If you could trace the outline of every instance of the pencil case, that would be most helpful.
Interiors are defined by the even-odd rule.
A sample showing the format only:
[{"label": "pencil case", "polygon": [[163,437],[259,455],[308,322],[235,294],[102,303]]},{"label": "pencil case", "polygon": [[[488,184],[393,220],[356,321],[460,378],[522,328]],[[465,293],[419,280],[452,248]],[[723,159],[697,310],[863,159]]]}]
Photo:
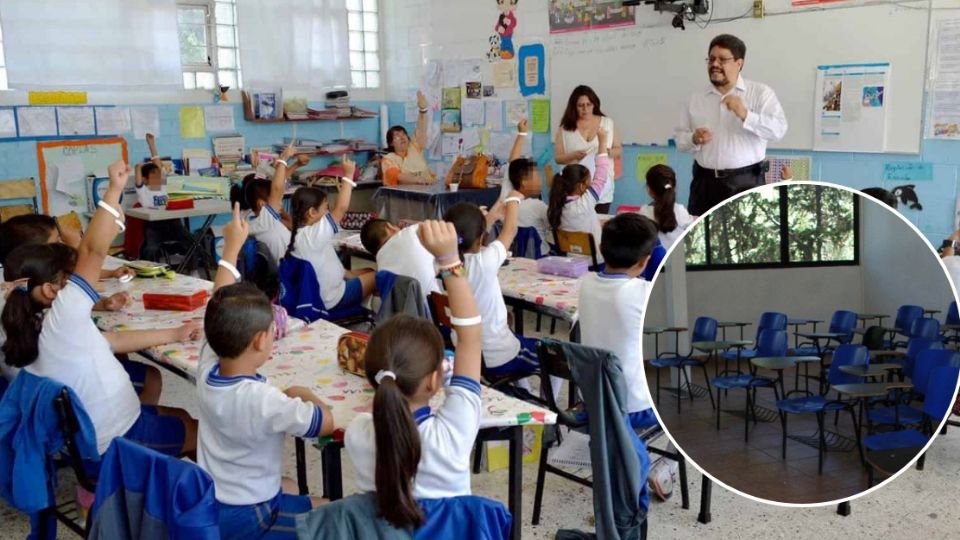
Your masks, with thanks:
[{"label": "pencil case", "polygon": [[540,273],[556,275],[572,278],[577,278],[589,271],[590,260],[584,257],[568,257],[550,256],[542,258],[537,261],[537,266]]},{"label": "pencil case", "polygon": [[364,358],[368,340],[369,338],[368,334],[360,332],[350,332],[341,336],[338,342],[337,353],[338,351],[338,364],[340,368],[350,373],[361,376],[366,376]]},{"label": "pencil case", "polygon": [[157,293],[145,292],[143,295],[144,308],[148,310],[187,311],[192,311],[204,305],[209,297],[209,293],[203,289],[190,293]]}]

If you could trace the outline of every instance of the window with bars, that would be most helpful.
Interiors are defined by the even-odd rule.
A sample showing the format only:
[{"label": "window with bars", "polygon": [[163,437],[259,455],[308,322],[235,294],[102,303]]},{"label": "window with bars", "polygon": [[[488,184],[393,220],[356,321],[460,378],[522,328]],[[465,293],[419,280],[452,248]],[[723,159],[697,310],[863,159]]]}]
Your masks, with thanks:
[{"label": "window with bars", "polygon": [[687,268],[693,270],[705,270],[805,266],[858,265],[859,237],[859,216],[858,197],[848,191],[816,185],[795,184],[788,187],[757,191],[724,205],[692,227],[684,239]]},{"label": "window with bars", "polygon": [[207,89],[212,90],[220,86],[226,86],[236,89],[242,85],[240,68],[236,18],[236,1],[193,0],[178,3],[178,28],[184,89]]},{"label": "window with bars", "polygon": [[379,23],[378,0],[347,0],[348,30],[351,77],[351,85],[355,88],[377,88],[381,86],[380,73]]},{"label": "window with bars", "polygon": [[5,57],[3,44],[3,40],[2,29],[0,29],[0,90],[8,90],[8,83],[6,67],[5,62]]}]

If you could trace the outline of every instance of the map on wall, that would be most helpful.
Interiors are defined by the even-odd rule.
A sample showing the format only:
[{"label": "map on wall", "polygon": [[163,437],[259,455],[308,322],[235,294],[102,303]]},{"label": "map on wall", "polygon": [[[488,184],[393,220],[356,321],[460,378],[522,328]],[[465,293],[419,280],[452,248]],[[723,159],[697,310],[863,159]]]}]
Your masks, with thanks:
[{"label": "map on wall", "polygon": [[635,11],[635,6],[623,6],[623,1],[604,1],[587,3],[582,0],[551,0],[549,8],[550,34],[584,31],[588,30],[632,26],[636,24]]}]

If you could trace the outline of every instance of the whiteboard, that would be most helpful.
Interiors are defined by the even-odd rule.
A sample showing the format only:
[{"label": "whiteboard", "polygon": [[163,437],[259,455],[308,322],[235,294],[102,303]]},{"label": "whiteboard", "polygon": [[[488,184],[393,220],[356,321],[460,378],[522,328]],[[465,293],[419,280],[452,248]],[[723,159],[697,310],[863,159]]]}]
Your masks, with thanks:
[{"label": "whiteboard", "polygon": [[585,83],[599,93],[603,112],[613,118],[625,144],[665,144],[672,136],[690,95],[708,86],[705,60],[710,39],[721,33],[733,33],[746,42],[747,52],[743,76],[772,86],[786,113],[790,125],[786,138],[770,147],[808,150],[813,148],[815,82],[818,65],[887,62],[892,64],[892,83],[886,94],[891,104],[887,119],[887,152],[918,153],[920,148],[929,11],[886,4],[851,7],[846,9],[802,10],[760,18],[712,24],[703,30],[688,22],[685,32],[669,27],[669,16],[659,22],[668,26],[644,27],[653,15],[637,11],[638,27],[623,29],[551,35],[550,76],[553,126],[556,130],[572,88]]},{"label": "whiteboard", "polygon": [[107,177],[107,166],[120,159],[127,161],[127,147],[125,139],[117,137],[96,139],[37,142],[37,154],[43,213],[58,216],[74,211],[81,215],[87,210],[86,181],[58,182],[59,169],[69,163],[82,169],[82,176],[91,175],[98,177]]}]

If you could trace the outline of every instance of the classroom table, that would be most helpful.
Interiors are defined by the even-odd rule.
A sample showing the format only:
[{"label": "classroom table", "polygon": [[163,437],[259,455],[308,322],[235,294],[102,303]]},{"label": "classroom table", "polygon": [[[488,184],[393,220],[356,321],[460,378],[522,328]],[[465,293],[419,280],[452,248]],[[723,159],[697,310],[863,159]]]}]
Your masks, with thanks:
[{"label": "classroom table", "polygon": [[217,215],[228,214],[232,211],[231,202],[221,199],[199,199],[194,201],[194,208],[175,210],[137,207],[126,210],[126,215],[149,222],[155,222],[180,219],[184,221],[185,228],[190,231],[189,219],[195,217],[205,217],[204,221],[198,230],[191,235],[191,245],[176,271],[181,273],[194,255],[198,255],[209,266],[216,267],[216,262],[207,249],[203,246],[203,242],[213,222]]},{"label": "classroom table", "polygon": [[868,313],[861,313],[857,315],[857,319],[863,323],[863,328],[866,328],[866,322],[873,319],[877,319],[878,325],[883,325],[883,318],[889,318],[889,315],[884,314]]},{"label": "classroom table", "polygon": [[817,378],[822,392],[824,382],[826,381],[826,367],[824,363],[825,347],[824,341],[837,340],[844,338],[848,334],[840,332],[806,332],[808,333],[797,332],[795,335],[799,337],[812,340],[817,351],[817,355],[820,359],[820,371]]},{"label": "classroom table", "polygon": [[[687,331],[687,327],[667,327],[648,325],[643,325],[643,335],[652,335],[654,340],[654,358],[660,358],[659,345],[659,335],[666,333],[675,333],[675,349],[671,353],[678,358],[682,358],[679,350],[679,337],[680,333]],[[679,414],[681,411],[681,406],[683,386],[680,379],[681,375],[678,373],[677,387],[667,387],[668,390],[677,394],[678,400],[677,408]],[[659,406],[660,400],[660,369],[656,368],[657,384],[657,389],[656,402]],[[692,399],[694,395],[693,390],[689,385],[687,389]],[[697,396],[703,395],[698,392]]]},{"label": "classroom table", "polygon": [[577,320],[577,309],[581,279],[541,273],[537,270],[537,261],[532,259],[513,257],[499,271],[498,278],[505,303],[514,309],[515,330],[518,335],[523,335],[523,314],[526,309],[568,321],[572,324]]},{"label": "classroom table", "polygon": [[[705,341],[693,342],[691,345],[693,349],[699,350],[708,353],[707,359],[704,361],[709,361],[711,357],[717,359],[719,351],[724,351],[732,348],[736,348],[738,352],[737,361],[737,369],[740,370],[740,357],[739,352],[745,347],[753,344],[752,340],[720,340],[718,341]],[[715,376],[719,376],[719,361],[715,363]]]},{"label": "classroom table", "polygon": [[888,363],[877,363],[866,365],[850,365],[840,366],[839,370],[843,373],[854,376],[876,380],[879,376],[885,378],[890,382],[893,371],[901,369],[900,364]]},{"label": "classroom table", "polygon": [[[886,396],[891,390],[909,390],[914,386],[909,382],[876,382],[874,383],[860,383],[833,385],[830,387],[840,395],[846,395],[858,403],[858,420],[857,429],[863,426],[863,414],[865,401],[870,398]],[[865,464],[862,445],[860,448],[861,460]],[[899,423],[899,410],[897,407],[897,412],[895,422]]]},{"label": "classroom table", "polygon": [[812,331],[816,332],[817,325],[823,322],[822,320],[803,318],[789,318],[787,322],[787,326],[793,326],[795,335],[795,349],[799,347],[799,338],[798,334],[801,326],[812,325]]},{"label": "classroom table", "polygon": [[[751,364],[759,368],[768,369],[777,371],[777,382],[779,382],[782,398],[786,399],[787,395],[785,390],[783,378],[783,370],[790,368],[796,368],[796,373],[799,373],[799,365],[803,364],[806,369],[810,362],[820,361],[820,357],[811,355],[809,356],[787,356],[765,357],[755,357],[750,360]],[[808,373],[804,373],[807,383],[805,390],[806,395],[812,395],[809,391],[808,381],[809,377]],[[795,376],[795,384],[793,392],[799,392],[799,378]]]},{"label": "classroom table", "polygon": [[501,190],[499,186],[478,189],[461,189],[451,192],[444,183],[440,182],[430,185],[382,186],[373,195],[372,201],[380,217],[395,222],[404,219],[419,221],[427,219],[440,219],[449,208],[460,202],[469,202],[481,206],[493,207],[500,195]]}]

